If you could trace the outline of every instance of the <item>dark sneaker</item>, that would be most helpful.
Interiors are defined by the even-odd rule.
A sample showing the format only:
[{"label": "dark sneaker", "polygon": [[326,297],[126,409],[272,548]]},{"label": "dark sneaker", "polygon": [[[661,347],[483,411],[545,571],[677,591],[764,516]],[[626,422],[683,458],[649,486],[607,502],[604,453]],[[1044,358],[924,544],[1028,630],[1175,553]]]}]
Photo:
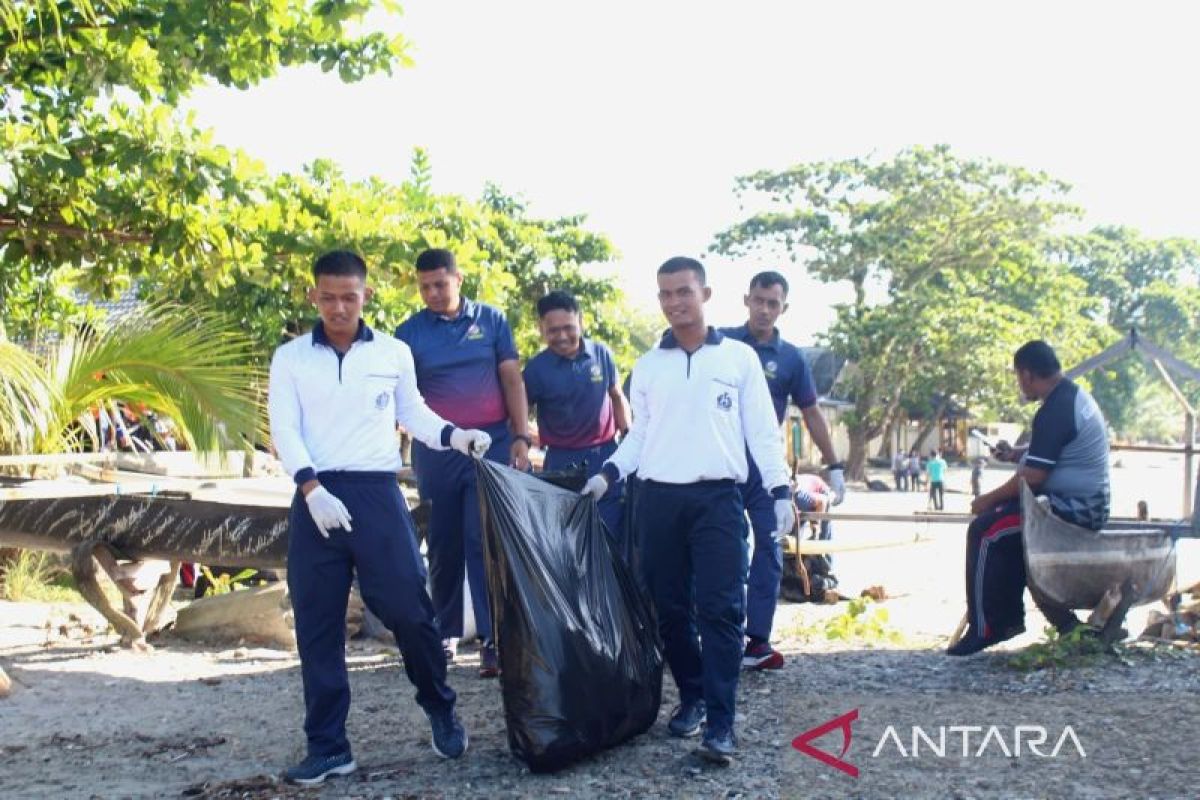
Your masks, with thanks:
[{"label": "dark sneaker", "polygon": [[306,786],[320,785],[328,776],[342,776],[351,774],[357,769],[356,764],[350,752],[327,756],[308,756],[300,763],[287,769],[283,776],[286,782]]},{"label": "dark sneaker", "polygon": [[464,727],[459,720],[453,708],[445,711],[427,715],[431,724],[433,749],[438,756],[447,759],[456,759],[464,754],[468,746],[468,737]]},{"label": "dark sneaker", "polygon": [[736,747],[734,737],[731,731],[711,731],[706,731],[698,751],[699,756],[708,762],[722,766],[730,766],[736,753]]},{"label": "dark sneaker", "polygon": [[784,664],[784,656],[769,645],[766,641],[748,644],[745,650],[742,663],[743,668],[750,670],[776,670],[782,668]]},{"label": "dark sneaker", "polygon": [[443,653],[447,663],[453,663],[456,657],[456,651],[458,642],[458,638],[444,638],[442,642]]},{"label": "dark sneaker", "polygon": [[1022,623],[1003,628],[998,634],[986,637],[981,636],[969,627],[959,641],[947,648],[946,653],[951,656],[967,656],[972,655],[994,645],[1015,637],[1025,632],[1025,627]]},{"label": "dark sneaker", "polygon": [[482,678],[495,678],[499,676],[500,670],[497,651],[495,645],[488,641],[485,641],[480,650],[480,661],[479,676]]},{"label": "dark sneaker", "polygon": [[680,705],[675,708],[668,723],[668,730],[672,736],[683,738],[693,737],[700,732],[702,724],[706,718],[706,706],[703,699],[689,704],[685,703]]}]

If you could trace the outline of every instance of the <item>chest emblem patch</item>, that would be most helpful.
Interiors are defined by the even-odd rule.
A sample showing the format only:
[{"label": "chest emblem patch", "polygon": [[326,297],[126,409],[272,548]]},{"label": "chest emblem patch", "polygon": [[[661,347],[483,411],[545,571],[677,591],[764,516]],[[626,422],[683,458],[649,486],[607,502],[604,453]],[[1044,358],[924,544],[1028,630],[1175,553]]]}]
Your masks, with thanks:
[{"label": "chest emblem patch", "polygon": [[594,364],[589,368],[591,382],[598,383],[603,381],[603,372],[599,364]]},{"label": "chest emblem patch", "polygon": [[724,411],[729,411],[732,407],[733,403],[732,398],[729,392],[722,392],[716,399],[716,401],[718,408]]},{"label": "chest emblem patch", "polygon": [[472,323],[467,331],[466,338],[469,340],[478,340],[483,338],[483,333],[478,324]]},{"label": "chest emblem patch", "polygon": [[388,408],[390,395],[386,390],[378,394],[375,398],[375,406],[379,411]]},{"label": "chest emblem patch", "polygon": [[775,379],[778,368],[777,362],[773,360],[768,360],[763,366],[766,377],[770,379]]}]

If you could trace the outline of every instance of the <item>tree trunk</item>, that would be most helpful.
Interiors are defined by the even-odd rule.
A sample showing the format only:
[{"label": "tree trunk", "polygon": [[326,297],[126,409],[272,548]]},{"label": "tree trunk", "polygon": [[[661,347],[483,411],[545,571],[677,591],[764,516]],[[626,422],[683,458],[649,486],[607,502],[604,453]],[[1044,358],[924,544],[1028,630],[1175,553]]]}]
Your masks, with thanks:
[{"label": "tree trunk", "polygon": [[866,471],[867,449],[869,442],[869,437],[865,426],[854,426],[849,431],[849,453],[846,466],[847,476],[850,480],[866,481]]},{"label": "tree trunk", "polygon": [[[915,442],[915,446],[919,453],[924,453],[927,449],[925,440],[932,430],[940,430],[940,422],[950,401],[943,399],[938,405],[929,419],[924,422],[918,432]],[[936,446],[940,450],[940,435]]]}]

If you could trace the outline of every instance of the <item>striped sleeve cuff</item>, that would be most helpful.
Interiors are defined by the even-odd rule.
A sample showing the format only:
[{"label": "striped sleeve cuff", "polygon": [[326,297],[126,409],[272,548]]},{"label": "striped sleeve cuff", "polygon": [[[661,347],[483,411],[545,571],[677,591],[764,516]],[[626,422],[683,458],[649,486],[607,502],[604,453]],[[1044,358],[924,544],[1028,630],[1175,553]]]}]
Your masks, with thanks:
[{"label": "striped sleeve cuff", "polygon": [[778,500],[785,500],[789,499],[790,493],[790,487],[785,484],[773,488],[770,493],[772,498]]},{"label": "striped sleeve cuff", "polygon": [[1037,462],[1038,464],[1042,464],[1053,467],[1056,463],[1056,461],[1026,454],[1025,458],[1027,462]]},{"label": "striped sleeve cuff", "polygon": [[296,472],[294,476],[294,483],[298,486],[302,485],[308,481],[317,479],[317,475],[315,471],[312,467],[304,467]]},{"label": "striped sleeve cuff", "polygon": [[450,439],[452,434],[455,429],[455,426],[451,424],[447,424],[441,431],[440,440],[442,447],[446,448],[450,447]]},{"label": "striped sleeve cuff", "polygon": [[601,473],[610,486],[617,483],[620,479],[620,472],[617,466],[610,462],[605,462],[602,466]]}]

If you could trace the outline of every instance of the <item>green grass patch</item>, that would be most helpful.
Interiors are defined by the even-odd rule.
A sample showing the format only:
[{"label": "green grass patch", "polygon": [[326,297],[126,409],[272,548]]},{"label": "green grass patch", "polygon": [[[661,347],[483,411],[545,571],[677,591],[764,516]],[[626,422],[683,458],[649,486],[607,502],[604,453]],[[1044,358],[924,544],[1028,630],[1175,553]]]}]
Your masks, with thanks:
[{"label": "green grass patch", "polygon": [[1032,672],[1045,669],[1064,669],[1093,666],[1111,658],[1120,658],[1120,645],[1105,645],[1099,638],[1094,630],[1085,625],[1079,625],[1067,635],[1061,635],[1054,627],[1046,627],[1044,640],[1033,644],[1009,657],[1007,663],[1013,669],[1024,672]]},{"label": "green grass patch", "polygon": [[903,635],[889,624],[889,610],[877,604],[867,596],[849,600],[844,612],[832,618],[810,624],[797,624],[787,627],[780,632],[783,637],[805,640],[814,640],[898,644],[903,641]]},{"label": "green grass patch", "polygon": [[81,594],[76,590],[73,578],[63,566],[60,557],[44,551],[30,550],[20,550],[0,564],[0,599],[16,602],[85,602]]}]

